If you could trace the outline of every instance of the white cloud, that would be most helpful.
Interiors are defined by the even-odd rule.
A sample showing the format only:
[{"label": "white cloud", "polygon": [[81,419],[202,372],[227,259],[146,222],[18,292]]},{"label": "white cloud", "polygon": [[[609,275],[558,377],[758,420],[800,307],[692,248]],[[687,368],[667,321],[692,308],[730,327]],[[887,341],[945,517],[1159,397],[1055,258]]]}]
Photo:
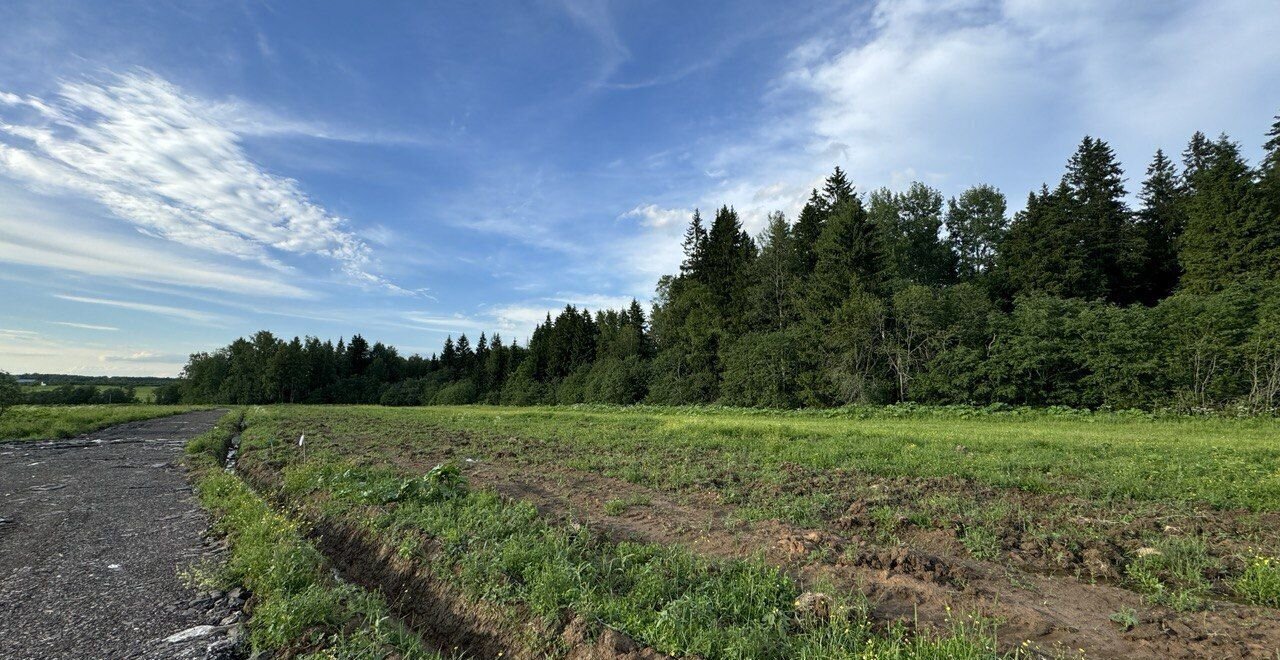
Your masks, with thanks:
[{"label": "white cloud", "polygon": [[80,329],[99,331],[118,331],[120,328],[110,326],[90,324],[74,322],[54,321],[49,321],[50,324]]},{"label": "white cloud", "polygon": [[177,307],[147,303],[61,294],[54,294],[55,298],[73,302],[112,307],[182,319],[199,323],[209,323],[221,320],[218,315],[200,311]]},{"label": "white cloud", "polygon": [[656,203],[637,206],[619,216],[622,219],[634,218],[639,220],[641,224],[648,227],[663,228],[674,226],[683,226],[689,222],[692,212],[686,209],[660,207]]},{"label": "white cloud", "polygon": [[372,272],[370,247],[349,230],[347,221],[313,202],[294,180],[269,173],[250,160],[241,145],[240,133],[294,132],[305,129],[246,111],[241,104],[210,104],[191,96],[166,81],[144,71],[112,76],[108,82],[64,82],[53,99],[0,95],[0,105],[8,109],[0,126],[0,172],[38,191],[59,194],[70,193],[92,199],[148,234],[211,252],[257,262],[278,270],[289,270],[281,259],[285,255],[317,255],[332,259],[356,282],[398,289]]},{"label": "white cloud", "polygon": [[[1255,148],[1280,101],[1274,91],[1280,87],[1280,15],[1272,0],[1205,0],[1170,3],[1129,3],[1094,0],[1066,3],[1043,0],[881,0],[867,16],[862,12],[797,46],[764,97],[757,125],[730,140],[711,145],[698,158],[723,178],[692,189],[675,206],[713,208],[725,203],[735,206],[750,230],[757,229],[770,210],[782,210],[793,218],[811,190],[834,165],[841,164],[861,191],[922,180],[952,195],[975,183],[990,183],[1004,189],[1015,208],[1027,192],[1059,176],[1068,156],[1083,135],[1092,134],[1112,142],[1128,171],[1132,189],[1157,146],[1176,154],[1193,131],[1226,132]],[[645,200],[628,213],[650,229],[647,243],[678,240],[663,221],[662,207]]]},{"label": "white cloud", "polygon": [[593,312],[611,309],[618,310],[628,308],[633,298],[629,296],[619,296],[585,293],[560,292],[547,299],[565,305],[572,305],[580,308],[586,308]]},{"label": "white cloud", "polygon": [[99,356],[99,362],[119,362],[139,364],[181,364],[187,362],[188,356],[180,354],[165,354],[148,351],[136,351],[126,354],[104,354]]},{"label": "white cloud", "polygon": [[0,261],[34,267],[59,269],[94,276],[176,285],[251,295],[307,298],[312,296],[306,289],[282,280],[282,273],[231,268],[221,263],[212,263],[159,245],[142,237],[121,237],[97,233],[75,224],[65,224],[51,229],[47,226],[51,219],[61,221],[60,217],[37,210],[7,208],[0,208]]},{"label": "white cloud", "polygon": [[177,376],[186,361],[186,356],[174,353],[164,354],[123,346],[90,346],[80,342],[67,343],[28,331],[0,329],[0,368],[11,373],[72,373],[88,375],[150,375]]}]

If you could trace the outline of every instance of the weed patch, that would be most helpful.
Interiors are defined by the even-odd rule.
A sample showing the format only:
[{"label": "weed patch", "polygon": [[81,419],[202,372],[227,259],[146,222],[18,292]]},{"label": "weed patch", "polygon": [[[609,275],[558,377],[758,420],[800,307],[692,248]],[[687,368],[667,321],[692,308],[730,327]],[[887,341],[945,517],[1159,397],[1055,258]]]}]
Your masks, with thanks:
[{"label": "weed patch", "polygon": [[1208,604],[1211,586],[1206,574],[1218,568],[1218,561],[1209,555],[1204,541],[1197,537],[1168,537],[1155,542],[1130,563],[1125,572],[1150,603],[1167,606],[1178,611],[1190,611],[1204,609]]},{"label": "weed patch", "polygon": [[1256,605],[1276,608],[1280,608],[1280,557],[1256,555],[1247,559],[1245,571],[1232,583],[1233,591],[1246,602]]}]

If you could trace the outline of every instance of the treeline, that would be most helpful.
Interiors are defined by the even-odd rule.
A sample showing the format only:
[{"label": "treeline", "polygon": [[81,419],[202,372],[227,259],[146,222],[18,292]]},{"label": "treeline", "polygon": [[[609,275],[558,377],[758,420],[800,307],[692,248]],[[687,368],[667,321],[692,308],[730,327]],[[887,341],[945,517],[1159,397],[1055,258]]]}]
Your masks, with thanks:
[{"label": "treeline", "polygon": [[66,374],[22,373],[15,376],[18,380],[30,380],[47,385],[86,385],[124,387],[158,387],[177,383],[178,379],[169,377],[141,376],[93,376]]},{"label": "treeline", "polygon": [[34,405],[88,405],[130,403],[140,403],[132,385],[122,387],[105,387],[88,384],[66,384],[54,388],[33,390],[22,393],[21,402]]},{"label": "treeline", "polygon": [[1201,408],[1240,406],[1255,411],[1276,410],[1280,397],[1280,128],[1280,117],[1267,135],[1264,161],[1252,168],[1231,139],[1195,133],[1178,163],[1157,150],[1137,193],[1138,208],[1130,208],[1122,168],[1106,141],[1085,137],[1058,183],[1029,194],[1025,207],[1010,219],[1002,192],[980,184],[949,200],[926,184],[860,194],[838,167],[792,221],[775,212],[759,236],[749,236],[732,207],[717,209],[708,225],[696,210],[685,234],[681,272],[661,278],[649,320],[639,305],[592,314],[570,306],[537,327],[525,348],[482,335],[473,347],[466,336],[447,340],[439,355],[403,358],[392,348],[356,337],[336,345],[313,338],[285,342],[264,331],[213,353],[192,355],[179,396],[193,402],[376,402],[388,404],[639,402],[787,407],[899,402]]}]

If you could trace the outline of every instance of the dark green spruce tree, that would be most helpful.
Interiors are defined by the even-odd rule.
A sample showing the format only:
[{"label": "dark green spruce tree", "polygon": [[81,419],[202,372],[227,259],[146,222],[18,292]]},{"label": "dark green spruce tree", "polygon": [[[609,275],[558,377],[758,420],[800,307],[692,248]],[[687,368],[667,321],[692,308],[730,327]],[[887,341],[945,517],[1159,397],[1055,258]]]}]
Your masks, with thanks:
[{"label": "dark green spruce tree", "polygon": [[1140,285],[1142,302],[1150,306],[1172,294],[1178,285],[1182,270],[1178,258],[1177,247],[1185,226],[1184,191],[1174,164],[1162,151],[1158,149],[1147,171],[1139,197],[1141,207],[1136,216],[1139,227],[1145,239],[1145,251]]},{"label": "dark green spruce tree", "polygon": [[1199,293],[1218,291],[1247,277],[1254,266],[1255,255],[1250,252],[1253,241],[1249,230],[1257,210],[1255,203],[1253,173],[1242,156],[1238,145],[1224,135],[1205,147],[1194,138],[1187,152],[1196,154],[1195,158],[1188,159],[1189,171],[1185,174],[1188,191],[1185,203],[1186,223],[1180,242],[1179,259],[1184,272],[1181,282],[1184,289]]}]

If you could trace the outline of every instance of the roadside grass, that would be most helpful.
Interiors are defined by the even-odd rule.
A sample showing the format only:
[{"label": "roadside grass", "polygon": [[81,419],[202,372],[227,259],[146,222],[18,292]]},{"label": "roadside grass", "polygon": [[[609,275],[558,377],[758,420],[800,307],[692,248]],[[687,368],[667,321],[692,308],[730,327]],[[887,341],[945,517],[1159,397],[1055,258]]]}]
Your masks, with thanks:
[{"label": "roadside grass", "polygon": [[220,459],[239,424],[240,413],[228,413],[214,429],[188,444],[189,463],[196,473],[197,492],[202,505],[214,515],[215,530],[229,538],[230,554],[224,566],[194,572],[205,585],[225,588],[241,585],[253,594],[252,616],[248,619],[249,639],[254,652],[278,653],[307,658],[376,658],[393,656],[408,659],[439,660],[441,656],[426,648],[418,637],[390,618],[385,601],[378,595],[352,585],[336,582],[328,573],[323,555],[307,541],[298,523],[272,509],[237,476],[220,470]]},{"label": "roadside grass", "polygon": [[[419,476],[386,468],[355,465],[335,450],[316,448],[303,460],[295,451],[284,455],[281,492],[291,504],[312,506],[323,517],[355,523],[405,557],[433,567],[436,574],[460,587],[470,597],[498,604],[521,606],[553,628],[576,616],[612,627],[663,653],[714,658],[984,658],[997,656],[989,624],[972,620],[956,621],[952,630],[941,638],[908,634],[904,628],[875,632],[866,617],[866,604],[853,597],[834,595],[824,616],[806,617],[795,610],[801,587],[781,571],[758,560],[718,560],[702,557],[680,547],[614,541],[579,526],[549,524],[531,504],[507,500],[490,491],[470,491],[455,468],[446,464]],[[270,453],[275,429],[251,412],[244,442],[245,460],[281,462],[281,452]]]},{"label": "roadside grass", "polygon": [[74,406],[54,405],[19,405],[5,411],[0,417],[0,441],[11,440],[35,440],[69,438],[113,425],[128,422],[167,416],[208,408],[207,406],[168,406],[141,404],[115,404]]}]

